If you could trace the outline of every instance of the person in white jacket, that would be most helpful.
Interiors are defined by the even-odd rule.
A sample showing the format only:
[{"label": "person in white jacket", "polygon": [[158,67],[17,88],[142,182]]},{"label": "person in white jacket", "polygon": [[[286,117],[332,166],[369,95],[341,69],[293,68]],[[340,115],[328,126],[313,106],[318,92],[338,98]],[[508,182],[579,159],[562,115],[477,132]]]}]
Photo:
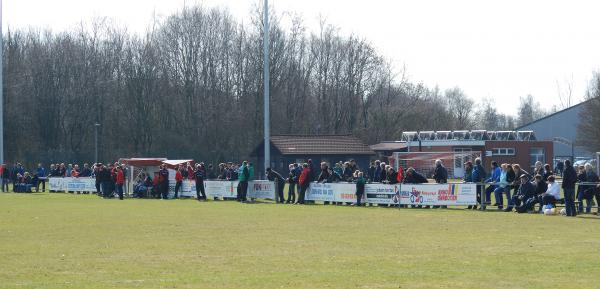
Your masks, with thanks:
[{"label": "person in white jacket", "polygon": [[551,175],[547,178],[548,183],[548,187],[547,191],[543,194],[540,195],[541,200],[540,201],[543,205],[544,206],[545,206],[549,204],[555,205],[556,201],[560,199],[560,191],[561,189],[559,184],[555,182],[555,177]]}]

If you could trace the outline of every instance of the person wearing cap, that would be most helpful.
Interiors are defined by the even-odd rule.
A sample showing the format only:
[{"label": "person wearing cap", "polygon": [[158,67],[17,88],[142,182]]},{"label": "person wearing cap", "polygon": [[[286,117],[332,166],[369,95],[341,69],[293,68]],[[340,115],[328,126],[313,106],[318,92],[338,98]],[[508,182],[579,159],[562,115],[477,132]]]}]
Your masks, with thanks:
[{"label": "person wearing cap", "polygon": [[[521,213],[526,212],[527,208],[525,204],[528,199],[535,196],[535,188],[533,184],[529,180],[529,176],[525,174],[522,174],[519,179],[520,179],[520,184],[519,188],[512,198],[512,202],[515,207],[517,212]],[[512,211],[513,207],[509,205],[505,211],[507,212]]]}]

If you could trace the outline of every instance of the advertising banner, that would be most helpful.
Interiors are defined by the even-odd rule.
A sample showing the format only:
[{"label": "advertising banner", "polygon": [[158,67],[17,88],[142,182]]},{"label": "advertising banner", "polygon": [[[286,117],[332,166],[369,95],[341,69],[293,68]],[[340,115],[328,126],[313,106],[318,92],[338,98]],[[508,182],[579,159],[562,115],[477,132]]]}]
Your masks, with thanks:
[{"label": "advertising banner", "polygon": [[334,201],[334,188],[337,184],[325,183],[320,183],[312,182],[306,192],[305,199],[315,201]]},{"label": "advertising banner", "polygon": [[66,177],[64,178],[48,178],[48,184],[49,190],[54,191],[62,191],[85,192],[96,192],[95,182],[95,178],[78,178]]},{"label": "advertising banner", "polygon": [[376,204],[390,205],[399,204],[400,200],[400,185],[374,184],[367,184],[365,187],[366,202]]},{"label": "advertising banner", "polygon": [[401,204],[414,205],[446,205],[450,206],[463,205],[476,205],[476,184],[417,184],[413,185],[409,184],[403,184],[401,187]]},{"label": "advertising banner", "polygon": [[248,198],[266,199],[270,199],[275,200],[275,186],[274,182],[270,181],[262,180],[257,180],[255,181],[250,181],[248,185]]}]

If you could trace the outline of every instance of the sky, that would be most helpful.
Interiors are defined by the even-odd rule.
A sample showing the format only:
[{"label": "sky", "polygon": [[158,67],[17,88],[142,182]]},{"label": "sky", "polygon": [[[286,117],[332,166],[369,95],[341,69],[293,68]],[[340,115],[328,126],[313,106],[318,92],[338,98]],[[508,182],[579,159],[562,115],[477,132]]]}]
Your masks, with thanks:
[{"label": "sky", "polygon": [[[600,45],[598,13],[600,9],[600,0],[549,0],[545,1],[523,0],[374,0],[367,1],[347,0],[270,0],[269,4],[278,14],[282,14],[284,23],[291,13],[301,14],[309,30],[316,31],[320,18],[340,28],[340,32],[346,35],[355,34],[371,42],[383,56],[390,60],[398,74],[404,69],[410,81],[438,87],[443,90],[457,86],[474,100],[491,99],[502,113],[515,115],[521,97],[530,94],[546,109],[567,105],[558,95],[567,96],[568,87],[572,88],[571,106],[582,100],[594,71],[600,71]],[[2,31],[30,27],[49,28],[56,32],[71,29],[96,17],[106,17],[133,32],[143,32],[149,25],[153,16],[164,17],[179,10],[183,7],[198,4],[209,7],[218,6],[227,8],[239,21],[248,21],[251,10],[258,2],[253,0],[9,0],[3,0]]]}]

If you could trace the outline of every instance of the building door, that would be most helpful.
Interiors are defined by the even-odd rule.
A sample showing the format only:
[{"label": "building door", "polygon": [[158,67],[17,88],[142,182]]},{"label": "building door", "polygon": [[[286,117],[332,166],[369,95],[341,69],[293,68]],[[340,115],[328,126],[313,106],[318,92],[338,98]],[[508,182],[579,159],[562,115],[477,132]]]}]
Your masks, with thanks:
[{"label": "building door", "polygon": [[468,161],[474,161],[470,158],[472,158],[472,150],[469,148],[455,148],[454,151],[454,161],[453,178],[463,178],[465,173],[463,164]]}]

